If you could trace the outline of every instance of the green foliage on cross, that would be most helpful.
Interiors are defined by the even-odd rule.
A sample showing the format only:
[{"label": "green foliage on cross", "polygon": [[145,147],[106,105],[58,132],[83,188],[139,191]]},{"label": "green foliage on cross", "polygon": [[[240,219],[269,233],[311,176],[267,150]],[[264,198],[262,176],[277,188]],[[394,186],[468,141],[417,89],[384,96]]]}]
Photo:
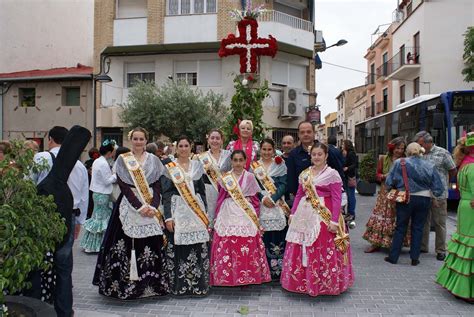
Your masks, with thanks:
[{"label": "green foliage on cross", "polygon": [[237,139],[237,135],[234,134],[233,129],[239,120],[247,119],[252,121],[254,126],[253,135],[253,140],[260,141],[264,138],[266,125],[263,122],[263,108],[262,104],[264,99],[269,96],[268,89],[268,83],[266,80],[260,87],[259,79],[252,76],[239,75],[235,77],[234,82],[235,93],[231,100],[230,111],[230,115],[225,123],[224,132],[225,136],[228,141]]}]

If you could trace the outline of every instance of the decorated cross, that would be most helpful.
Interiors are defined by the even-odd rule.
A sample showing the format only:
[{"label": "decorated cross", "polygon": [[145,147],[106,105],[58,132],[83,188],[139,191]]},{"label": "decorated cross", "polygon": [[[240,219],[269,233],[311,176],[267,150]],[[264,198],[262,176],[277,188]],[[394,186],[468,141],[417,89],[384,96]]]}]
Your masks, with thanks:
[{"label": "decorated cross", "polygon": [[277,42],[275,38],[270,35],[268,39],[264,38],[259,38],[257,33],[258,23],[256,19],[248,18],[244,18],[238,22],[238,26],[239,36],[237,37],[233,34],[229,34],[227,38],[222,39],[220,48],[218,53],[220,57],[225,57],[231,55],[240,55],[240,73],[256,73],[257,70],[258,56],[269,56],[274,57],[277,52]]}]

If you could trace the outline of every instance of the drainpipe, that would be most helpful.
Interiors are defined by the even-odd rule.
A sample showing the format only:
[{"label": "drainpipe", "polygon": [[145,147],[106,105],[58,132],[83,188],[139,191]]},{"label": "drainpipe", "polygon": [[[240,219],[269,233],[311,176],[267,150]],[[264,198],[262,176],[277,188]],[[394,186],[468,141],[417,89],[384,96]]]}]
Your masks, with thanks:
[{"label": "drainpipe", "polygon": [[4,98],[3,94],[0,94],[0,140],[3,139],[3,98]]}]

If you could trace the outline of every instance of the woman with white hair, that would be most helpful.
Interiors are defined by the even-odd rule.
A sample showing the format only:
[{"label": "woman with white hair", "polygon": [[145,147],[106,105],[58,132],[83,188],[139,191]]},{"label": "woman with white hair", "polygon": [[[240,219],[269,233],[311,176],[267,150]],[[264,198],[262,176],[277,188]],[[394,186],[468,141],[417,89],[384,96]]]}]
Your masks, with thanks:
[{"label": "woman with white hair", "polygon": [[424,225],[426,221],[431,202],[432,195],[438,197],[442,195],[443,189],[441,178],[433,164],[421,158],[424,150],[418,143],[414,142],[409,144],[406,151],[407,158],[400,158],[394,162],[385,183],[388,188],[394,188],[400,192],[404,192],[409,197],[408,202],[396,202],[396,226],[389,255],[384,260],[395,265],[397,263],[410,219],[411,221],[411,245],[410,249],[411,265],[415,266],[419,264],[419,260],[422,236]]},{"label": "woman with white hair", "polygon": [[251,120],[243,120],[239,122],[238,130],[233,131],[238,135],[238,139],[230,142],[226,148],[232,152],[235,150],[243,150],[246,154],[246,161],[245,168],[248,172],[251,162],[257,160],[257,154],[259,150],[259,146],[258,142],[253,141],[252,137],[253,129],[253,124]]}]

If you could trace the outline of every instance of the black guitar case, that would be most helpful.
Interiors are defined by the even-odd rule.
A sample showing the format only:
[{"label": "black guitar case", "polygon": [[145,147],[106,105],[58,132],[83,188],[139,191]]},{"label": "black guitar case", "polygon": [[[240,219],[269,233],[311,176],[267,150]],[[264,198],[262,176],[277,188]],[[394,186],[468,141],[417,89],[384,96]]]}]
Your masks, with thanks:
[{"label": "black guitar case", "polygon": [[[72,170],[91,137],[90,131],[83,127],[75,125],[71,128],[65,138],[61,146],[57,156],[54,160],[54,163],[49,173],[37,186],[38,195],[52,195],[57,206],[57,210],[65,220],[67,227],[67,234],[64,236],[67,237],[70,230],[74,230],[71,226],[71,220],[73,216],[73,196],[67,184],[67,181]],[[59,245],[63,245],[64,241]]]}]

